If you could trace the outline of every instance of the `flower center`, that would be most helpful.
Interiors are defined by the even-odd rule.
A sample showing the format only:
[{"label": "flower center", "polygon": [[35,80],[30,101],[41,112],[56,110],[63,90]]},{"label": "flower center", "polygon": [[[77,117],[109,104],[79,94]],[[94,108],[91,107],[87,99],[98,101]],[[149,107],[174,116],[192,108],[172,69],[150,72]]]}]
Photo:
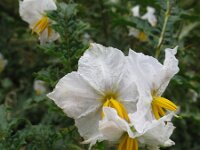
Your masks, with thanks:
[{"label": "flower center", "polygon": [[[118,101],[112,98],[108,99],[107,99],[105,103],[104,102],[103,107],[111,107],[115,109],[120,117],[124,119],[129,122],[129,118],[126,110],[122,103],[121,103]],[[105,114],[102,114],[102,118],[104,115]]]},{"label": "flower center", "polygon": [[49,22],[49,20],[47,16],[43,16],[38,22],[37,21],[32,30],[32,32],[36,32],[38,34],[42,33],[47,27],[48,29],[48,37],[50,35],[52,31],[50,30],[52,29],[48,28]]},{"label": "flower center", "polygon": [[140,32],[138,36],[138,39],[141,41],[146,41],[147,39],[147,37],[145,33],[144,32]]},{"label": "flower center", "polygon": [[[124,119],[128,122],[130,122],[127,111],[126,110],[122,103],[121,103],[115,99],[111,97],[109,98],[111,99],[107,99],[103,105],[103,107],[111,107],[115,109],[120,117]],[[122,137],[118,146],[118,150],[138,150],[138,144],[137,139],[134,139],[130,138],[128,134],[126,132]],[[104,115],[102,112],[102,117],[104,117]]]},{"label": "flower center", "polygon": [[165,110],[176,111],[177,109],[177,107],[174,103],[167,99],[162,97],[154,97],[152,103],[152,110],[154,115],[157,120],[159,119],[166,114]]}]

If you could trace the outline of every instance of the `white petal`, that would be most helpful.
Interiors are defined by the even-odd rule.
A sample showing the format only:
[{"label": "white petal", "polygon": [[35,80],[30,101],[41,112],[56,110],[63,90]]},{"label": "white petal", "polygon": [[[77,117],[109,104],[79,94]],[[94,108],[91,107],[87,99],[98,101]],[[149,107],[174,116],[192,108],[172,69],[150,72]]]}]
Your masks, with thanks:
[{"label": "white petal", "polygon": [[137,99],[137,94],[138,96],[136,85],[134,82],[130,82],[127,78],[127,70],[125,64],[125,57],[123,53],[119,50],[111,47],[105,47],[101,45],[97,44],[91,44],[90,48],[84,54],[79,61],[79,65],[78,72],[92,85],[99,91],[101,91],[101,96],[105,96],[107,92],[110,92],[118,95],[117,100],[118,100],[124,104],[127,109],[129,113],[135,111],[135,103]]},{"label": "white petal", "polygon": [[104,94],[109,91],[115,93],[118,91],[118,85],[123,76],[124,71],[125,67],[124,66],[125,62],[125,58],[123,53],[119,50],[111,47],[105,47],[99,44],[97,44],[93,43],[80,59],[79,61],[79,65],[78,72],[92,85],[98,89],[103,94]]},{"label": "white petal", "polygon": [[131,9],[133,16],[138,17],[140,17],[140,11],[139,13],[140,7],[141,6],[137,5]]},{"label": "white petal", "polygon": [[101,122],[100,123],[100,130],[103,135],[105,139],[105,140],[112,141],[118,141],[124,132],[117,124],[112,121],[103,121]]},{"label": "white petal", "polygon": [[[136,81],[138,82],[137,86],[142,86],[141,90],[138,90],[142,92],[142,89],[150,92],[157,91],[157,96],[159,96],[163,93],[172,77],[179,71],[178,65],[178,61],[174,55],[176,54],[177,48],[176,46],[174,49],[166,49],[165,52],[165,60],[163,65],[156,59],[150,56],[145,55],[140,53],[137,53],[131,50],[130,50],[128,58],[128,63],[131,76],[132,75],[137,76],[134,78],[138,78]],[[143,94],[145,93],[144,91]]]},{"label": "white petal", "polygon": [[155,9],[151,7],[148,6],[147,9],[147,13],[142,16],[141,18],[145,20],[149,20],[148,21],[152,26],[156,26],[157,22],[156,16],[154,15],[155,11]]},{"label": "white petal", "polygon": [[123,133],[127,132],[128,133],[130,137],[134,138],[135,136],[133,132],[132,132],[130,127],[128,123],[128,122],[123,119],[119,117],[115,109],[114,109],[110,107],[103,107],[103,111],[105,116],[104,115],[104,119],[100,122],[99,127],[101,132],[105,138],[106,139],[110,141],[114,141],[119,140]]},{"label": "white petal", "polygon": [[162,71],[160,74],[161,77],[160,86],[158,89],[158,95],[162,95],[169,83],[172,77],[179,71],[178,62],[177,57],[176,59],[175,55],[177,52],[178,47],[177,45],[174,49],[166,48],[165,51],[165,58]]},{"label": "white petal", "polygon": [[125,107],[128,113],[134,113],[136,110],[136,104],[138,100],[138,94],[139,96],[138,90],[136,84],[134,80],[130,80],[129,77],[130,77],[129,72],[125,72],[125,73],[122,80],[120,81],[119,86],[118,97],[118,101],[120,101]]},{"label": "white petal", "polygon": [[129,36],[134,36],[132,37],[138,38],[140,33],[140,31],[138,29],[131,27],[129,29]]},{"label": "white petal", "polygon": [[75,120],[75,125],[77,126],[78,130],[78,131],[82,137],[83,137],[85,141],[82,143],[86,144],[91,143],[89,144],[94,145],[97,141],[101,141],[102,140],[102,136],[100,132],[99,131],[99,120],[101,120],[102,116],[102,108],[98,108],[100,109],[96,109],[93,113],[91,113],[86,116],[76,119]]},{"label": "white petal", "polygon": [[59,34],[52,29],[51,35],[49,37],[48,33],[49,35],[48,30],[49,29],[45,29],[39,36],[40,44],[43,45],[47,43],[48,43],[52,42],[56,40],[60,37]]},{"label": "white petal", "polygon": [[[129,71],[130,77],[130,81],[133,80],[136,84],[139,92],[139,96],[141,100],[137,105],[141,104],[139,103],[144,103],[146,106],[146,102],[150,104],[152,99],[151,94],[152,90],[157,89],[157,87],[160,87],[160,78],[159,74],[162,70],[163,65],[159,63],[158,60],[150,56],[145,55],[141,53],[137,53],[132,50],[130,50],[127,59],[127,67]],[[140,107],[139,110],[141,109]]]},{"label": "white petal", "polygon": [[33,87],[36,92],[36,93],[41,94],[43,94],[47,92],[47,89],[45,85],[45,82],[40,80],[35,80],[33,86]]},{"label": "white petal", "polygon": [[167,123],[163,122],[160,122],[158,125],[153,128],[147,131],[144,135],[139,138],[140,142],[143,142],[148,145],[161,146],[167,147],[168,146],[174,145],[175,143],[169,139],[171,135],[172,134],[175,127],[174,127],[172,123],[168,122]]},{"label": "white petal", "polygon": [[136,131],[141,135],[145,134],[148,131],[152,129],[160,124],[165,122],[166,121],[171,121],[171,120],[174,115],[174,113],[173,112],[168,114],[160,119],[158,120],[157,120],[152,116],[151,109],[148,109],[148,111],[144,111],[146,110],[142,111],[144,112],[140,111],[135,112],[137,113],[129,114],[129,118],[131,123],[135,128]]},{"label": "white petal", "polygon": [[75,72],[71,72],[73,73],[68,74],[61,79],[60,79],[52,93],[48,94],[48,97],[54,101],[59,107],[63,109],[63,110],[69,117],[76,118],[87,115],[92,112],[99,108],[102,104],[97,91],[85,80],[84,80],[82,76]]},{"label": "white petal", "polygon": [[42,17],[43,16],[45,15],[45,11],[52,10],[56,10],[57,8],[55,3],[54,0],[24,0],[19,2],[19,9],[20,15],[24,21],[28,22],[29,23],[31,28],[38,22],[36,21],[39,21]]}]

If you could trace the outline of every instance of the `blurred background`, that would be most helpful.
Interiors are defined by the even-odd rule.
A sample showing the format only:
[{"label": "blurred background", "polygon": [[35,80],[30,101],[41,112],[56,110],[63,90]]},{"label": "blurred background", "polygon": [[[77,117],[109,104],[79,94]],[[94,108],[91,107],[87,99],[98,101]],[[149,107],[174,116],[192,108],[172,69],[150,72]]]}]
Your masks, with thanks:
[{"label": "blurred background", "polygon": [[[137,0],[133,1],[127,0],[58,0],[71,6],[65,5],[56,12],[49,13],[49,17],[61,24],[54,27],[59,33],[65,32],[57,42],[44,46],[40,46],[36,35],[31,33],[27,23],[22,20],[19,15],[19,2],[16,0],[0,0],[0,64],[0,150],[44,150],[48,149],[57,150],[84,150],[88,146],[79,144],[83,140],[79,135],[72,119],[68,118],[58,107],[45,96],[55,85],[62,76],[77,68],[77,61],[87,47],[89,42],[95,42],[121,49],[126,54],[129,48],[155,57],[157,43],[162,29],[166,5],[166,0],[161,1],[151,0]],[[161,63],[163,60],[165,47],[174,47],[179,44],[178,56],[180,71],[170,83],[165,93],[165,96],[176,103],[180,108],[180,114],[181,118],[175,118],[173,121],[176,127],[172,138],[177,145],[165,149],[176,150],[200,150],[200,62],[200,51],[199,47],[200,41],[200,1],[196,0],[184,0],[180,1],[170,1],[171,12],[165,33],[163,44],[161,48],[161,52],[158,58]],[[156,27],[152,27],[147,22],[134,17],[131,12],[131,8],[138,4],[141,6],[141,14],[145,13],[147,5],[155,8],[158,21]],[[145,42],[138,38],[130,35],[130,28],[136,28],[149,37]],[[99,143],[93,148],[98,150],[108,149],[105,143]],[[59,15],[60,12],[65,15]]]}]

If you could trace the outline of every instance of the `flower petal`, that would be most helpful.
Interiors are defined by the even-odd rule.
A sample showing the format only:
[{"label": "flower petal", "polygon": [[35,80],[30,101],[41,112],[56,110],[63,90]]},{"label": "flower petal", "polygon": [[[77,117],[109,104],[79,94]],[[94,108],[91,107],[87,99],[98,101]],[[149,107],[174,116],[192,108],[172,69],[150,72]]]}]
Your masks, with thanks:
[{"label": "flower petal", "polygon": [[140,11],[139,13],[140,7],[141,6],[137,5],[135,6],[131,9],[131,10],[134,17],[140,17]]},{"label": "flower petal", "polygon": [[118,90],[118,85],[123,76],[124,70],[125,59],[124,55],[120,50],[110,47],[105,47],[99,44],[97,44],[93,43],[80,59],[79,62],[79,66],[78,71],[88,82],[99,90],[103,94],[104,94],[108,91],[116,93]]},{"label": "flower petal", "polygon": [[102,136],[100,132],[99,131],[99,120],[101,120],[102,116],[101,117],[102,112],[102,108],[100,108],[96,109],[93,113],[91,113],[86,116],[76,119],[75,120],[75,125],[77,126],[78,130],[78,131],[82,137],[83,137],[85,141],[82,143],[86,144],[91,143],[89,144],[94,145],[97,141],[101,141],[102,140]]},{"label": "flower petal", "polygon": [[156,26],[157,22],[157,19],[154,13],[155,13],[155,9],[152,7],[148,6],[147,9],[147,13],[142,16],[141,18],[145,20],[149,20],[148,21],[151,25],[152,26]]},{"label": "flower petal", "polygon": [[58,39],[60,36],[59,34],[52,29],[51,28],[51,33],[49,36],[48,28],[44,30],[39,36],[40,44],[43,45],[47,43],[48,41],[49,43],[54,41]]},{"label": "flower petal", "polygon": [[70,117],[75,118],[75,119],[86,115],[94,111],[103,104],[99,98],[98,92],[85,80],[84,81],[83,77],[76,72],[71,72],[73,73],[68,74],[61,79],[60,79],[55,88],[53,92],[48,94],[47,96],[51,99],[61,108],[62,108],[65,113]]},{"label": "flower petal", "polygon": [[177,57],[176,59],[175,55],[177,52],[178,47],[177,45],[174,49],[166,48],[165,51],[165,58],[162,71],[160,74],[161,78],[160,88],[159,86],[157,93],[158,91],[158,96],[161,96],[165,90],[169,83],[172,77],[179,71],[178,62]]},{"label": "flower petal", "polygon": [[160,122],[158,125],[153,128],[147,131],[144,135],[139,138],[140,142],[144,143],[148,145],[158,146],[162,146],[167,147],[175,144],[174,142],[169,139],[175,128],[172,123],[168,122],[167,123],[163,122]]},{"label": "flower petal", "polygon": [[128,133],[130,137],[134,138],[135,136],[133,132],[132,133],[131,128],[128,123],[128,122],[123,119],[119,117],[116,110],[110,107],[103,107],[103,109],[104,115],[105,115],[103,120],[101,122],[100,120],[99,127],[101,132],[106,140],[112,141],[116,141],[119,140],[123,133],[126,132]]},{"label": "flower petal", "polygon": [[55,4],[54,0],[24,0],[19,2],[19,9],[20,15],[24,21],[28,22],[29,23],[31,28],[35,25],[38,20],[41,19],[42,16],[45,15],[45,11],[52,10],[56,10],[57,8],[56,4]]}]

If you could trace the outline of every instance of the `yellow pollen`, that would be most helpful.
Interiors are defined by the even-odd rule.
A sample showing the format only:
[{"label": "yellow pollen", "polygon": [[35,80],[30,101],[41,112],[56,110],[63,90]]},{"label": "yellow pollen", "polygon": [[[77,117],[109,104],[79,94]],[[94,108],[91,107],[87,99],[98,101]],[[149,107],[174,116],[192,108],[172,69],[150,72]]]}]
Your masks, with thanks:
[{"label": "yellow pollen", "polygon": [[138,36],[138,39],[141,41],[147,41],[147,37],[145,33],[144,32],[140,32]]},{"label": "yellow pollen", "polygon": [[127,134],[123,136],[120,143],[118,147],[118,150],[138,150],[138,143],[137,139],[133,139],[128,136],[128,134]]},{"label": "yellow pollen", "polygon": [[176,111],[177,109],[177,107],[174,103],[167,99],[162,97],[154,97],[152,103],[152,110],[156,119],[159,119],[166,114],[165,110]]},{"label": "yellow pollen", "polygon": [[[38,34],[42,33],[48,26],[49,25],[49,21],[48,17],[45,16],[43,17],[37,22],[36,23],[33,28],[32,31],[32,32],[36,32]],[[48,27],[48,36],[49,34],[51,31],[50,32]]]}]

